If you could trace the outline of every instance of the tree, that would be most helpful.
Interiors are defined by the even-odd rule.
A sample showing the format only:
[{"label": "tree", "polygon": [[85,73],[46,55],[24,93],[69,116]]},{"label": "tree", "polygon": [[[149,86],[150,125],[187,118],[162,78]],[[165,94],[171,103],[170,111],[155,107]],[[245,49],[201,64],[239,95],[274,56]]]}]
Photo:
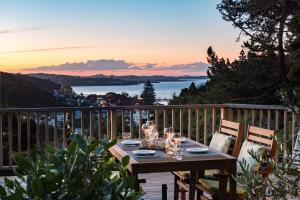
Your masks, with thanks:
[{"label": "tree", "polygon": [[222,2],[217,6],[224,20],[232,22],[233,26],[238,28],[242,31],[240,32],[251,38],[248,41],[244,42],[244,46],[251,50],[250,51],[266,54],[276,54],[278,58],[278,62],[283,80],[286,84],[288,81],[287,75],[288,71],[285,58],[286,46],[289,38],[285,36],[291,32],[288,27],[294,13],[296,2],[295,0],[250,0],[252,1],[244,0],[222,0]]},{"label": "tree", "polygon": [[148,82],[145,82],[143,91],[141,95],[142,100],[142,104],[145,105],[152,105],[156,103],[157,102],[156,97],[155,90],[153,86],[150,81],[146,81]]}]

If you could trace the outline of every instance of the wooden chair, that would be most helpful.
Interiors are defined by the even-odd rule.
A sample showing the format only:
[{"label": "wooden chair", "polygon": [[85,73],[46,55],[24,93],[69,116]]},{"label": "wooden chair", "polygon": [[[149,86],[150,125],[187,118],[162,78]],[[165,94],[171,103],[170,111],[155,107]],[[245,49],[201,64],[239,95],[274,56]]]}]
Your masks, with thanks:
[{"label": "wooden chair", "polygon": [[[199,183],[196,186],[198,194],[197,193],[198,198],[205,199],[209,199],[209,197],[203,195],[204,193],[209,195],[213,199],[219,199],[219,191],[222,191],[222,194],[227,195],[222,198],[227,199],[229,193],[228,182],[228,174],[220,174],[220,176],[217,176],[219,180],[210,180],[203,178],[199,179]],[[269,151],[269,157],[273,160],[276,154],[276,144],[273,138],[275,131],[257,127],[252,126],[248,126],[248,132],[246,140],[255,143],[265,146]],[[237,199],[244,199],[246,194],[247,194],[245,189],[241,186],[237,185]],[[271,171],[267,166],[264,171],[262,173],[263,177],[267,177],[271,172]]]},{"label": "wooden chair", "polygon": [[[236,157],[238,156],[240,149],[243,136],[243,125],[240,123],[230,121],[222,119],[221,120],[220,122],[219,133],[231,136],[234,138],[234,142],[232,150],[230,154]],[[178,199],[179,195],[180,192],[181,194],[181,198],[184,199],[185,195],[185,193],[189,191],[189,185],[188,187],[189,177],[189,172],[187,171],[181,171],[177,172],[173,172],[174,176],[174,199]],[[215,173],[219,173],[214,170],[207,170],[204,174],[211,176]]]}]

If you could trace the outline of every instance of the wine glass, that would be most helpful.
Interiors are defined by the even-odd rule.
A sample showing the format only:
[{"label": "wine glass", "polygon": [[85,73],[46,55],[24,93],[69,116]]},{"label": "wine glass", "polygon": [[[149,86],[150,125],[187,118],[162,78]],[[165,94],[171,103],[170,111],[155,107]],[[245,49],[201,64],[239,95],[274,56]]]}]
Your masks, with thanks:
[{"label": "wine glass", "polygon": [[131,138],[131,134],[132,136],[131,132],[125,132],[123,133],[122,134],[122,139],[126,140],[130,140]]},{"label": "wine glass", "polygon": [[174,133],[173,134],[173,139],[174,143],[179,144],[181,143],[181,132],[176,132]]}]

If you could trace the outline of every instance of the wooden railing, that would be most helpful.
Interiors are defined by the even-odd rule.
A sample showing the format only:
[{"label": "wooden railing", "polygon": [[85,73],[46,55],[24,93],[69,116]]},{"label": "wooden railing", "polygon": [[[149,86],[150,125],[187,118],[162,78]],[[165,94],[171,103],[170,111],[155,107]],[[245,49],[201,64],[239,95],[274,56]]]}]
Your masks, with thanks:
[{"label": "wooden railing", "polygon": [[[248,124],[284,132],[286,138],[293,136],[297,129],[295,115],[290,109],[281,106],[265,105],[231,104],[196,104],[194,105],[145,106],[89,107],[66,107],[44,108],[10,108],[0,109],[0,169],[11,169],[14,165],[12,157],[14,152],[19,152],[28,153],[33,149],[43,149],[46,144],[51,144],[57,147],[64,147],[66,143],[65,127],[69,126],[72,132],[88,135],[92,137],[100,139],[104,137],[114,138],[119,137],[122,132],[132,132],[135,137],[142,138],[142,125],[147,120],[152,120],[158,127],[160,133],[162,133],[164,127],[172,127],[174,131],[180,132],[187,137],[208,145],[208,143],[213,133],[218,130],[220,118],[228,119],[234,121],[238,121],[244,124],[246,135],[246,128]],[[289,145],[285,147],[290,149],[294,144],[294,137]]]}]

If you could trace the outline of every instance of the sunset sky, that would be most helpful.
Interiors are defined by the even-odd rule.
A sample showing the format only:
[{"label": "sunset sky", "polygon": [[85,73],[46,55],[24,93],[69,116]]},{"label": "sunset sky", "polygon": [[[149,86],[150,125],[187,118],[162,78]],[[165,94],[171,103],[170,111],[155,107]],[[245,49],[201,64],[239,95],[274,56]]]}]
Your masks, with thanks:
[{"label": "sunset sky", "polygon": [[171,75],[200,75],[206,73],[206,50],[211,45],[216,51],[218,55],[232,59],[236,57],[241,49],[241,44],[235,41],[239,32],[233,28],[230,23],[223,21],[216,7],[219,1],[211,0],[71,0],[0,0],[0,71],[29,73],[30,72],[38,72],[87,75],[101,73],[118,75],[123,74],[131,74],[150,75],[154,74]]}]

